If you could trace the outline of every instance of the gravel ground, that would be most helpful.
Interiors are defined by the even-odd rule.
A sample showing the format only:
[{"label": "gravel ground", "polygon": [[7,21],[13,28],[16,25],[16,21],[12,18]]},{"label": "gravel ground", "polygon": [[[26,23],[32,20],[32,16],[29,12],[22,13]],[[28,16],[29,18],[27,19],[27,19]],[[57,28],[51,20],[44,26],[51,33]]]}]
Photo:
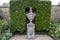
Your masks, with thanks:
[{"label": "gravel ground", "polygon": [[[35,35],[35,40],[53,40],[50,36],[46,35]],[[12,37],[11,38],[10,40],[28,40],[26,35],[15,35]]]}]

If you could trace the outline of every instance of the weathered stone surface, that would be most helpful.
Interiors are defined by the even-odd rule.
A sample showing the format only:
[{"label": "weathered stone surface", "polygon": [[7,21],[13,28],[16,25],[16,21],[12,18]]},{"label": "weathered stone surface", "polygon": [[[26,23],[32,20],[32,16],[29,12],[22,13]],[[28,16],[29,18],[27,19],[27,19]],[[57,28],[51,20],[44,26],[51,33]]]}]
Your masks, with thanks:
[{"label": "weathered stone surface", "polygon": [[[50,36],[46,35],[35,35],[35,40],[53,40]],[[9,40],[27,40],[27,35],[15,35]]]},{"label": "weathered stone surface", "polygon": [[57,21],[60,19],[60,6],[54,5],[51,7],[51,19]]}]

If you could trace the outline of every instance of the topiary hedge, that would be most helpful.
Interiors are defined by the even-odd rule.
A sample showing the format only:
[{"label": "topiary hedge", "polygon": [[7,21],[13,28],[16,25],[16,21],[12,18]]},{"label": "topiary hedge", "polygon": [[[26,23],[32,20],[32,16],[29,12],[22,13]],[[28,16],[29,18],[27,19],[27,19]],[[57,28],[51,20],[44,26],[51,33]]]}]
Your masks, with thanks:
[{"label": "topiary hedge", "polygon": [[51,2],[49,1],[40,1],[39,3],[38,1],[37,8],[36,14],[36,18],[35,21],[36,19],[35,25],[36,23],[36,30],[41,31],[41,30],[45,30],[48,31],[50,26],[50,22],[51,10]]},{"label": "topiary hedge", "polygon": [[23,5],[22,2],[23,1],[10,1],[10,13],[11,21],[10,19],[11,23],[11,26],[12,32],[17,31],[23,32],[25,29],[26,21],[25,12],[23,11],[25,11],[23,6],[21,5]]},{"label": "topiary hedge", "polygon": [[25,8],[29,7],[36,8],[36,19],[35,17],[36,30],[40,31],[41,30],[47,30],[49,28],[50,24],[50,19],[51,11],[50,13],[51,9],[51,2],[49,1],[44,1],[30,0],[22,0],[18,1],[10,1],[10,11],[11,23],[11,27],[13,32],[17,30],[21,32],[25,32],[23,31],[26,30],[26,19],[25,12]]}]

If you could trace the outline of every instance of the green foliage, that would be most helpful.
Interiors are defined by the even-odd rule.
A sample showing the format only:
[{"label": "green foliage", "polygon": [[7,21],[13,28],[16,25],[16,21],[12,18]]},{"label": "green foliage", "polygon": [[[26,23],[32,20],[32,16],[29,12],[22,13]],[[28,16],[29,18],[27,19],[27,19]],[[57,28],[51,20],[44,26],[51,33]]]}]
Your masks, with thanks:
[{"label": "green foliage", "polygon": [[42,30],[46,30],[47,32],[50,26],[50,21],[51,9],[51,2],[49,1],[41,1],[37,3],[40,3],[38,4],[37,5],[36,17],[35,21],[37,22],[35,22],[36,26],[36,30],[41,31]]},{"label": "green foliage", "polygon": [[11,23],[11,27],[13,32],[17,30],[17,31],[24,32],[25,29],[26,31],[26,26],[25,28],[26,23],[25,10],[25,8],[29,7],[36,8],[36,19],[35,17],[36,30],[38,30],[39,31],[45,29],[43,30],[47,30],[49,28],[50,24],[50,16],[51,12],[50,14],[51,8],[51,2],[49,1],[44,1],[30,0],[22,0],[18,1],[10,1],[10,11]]},{"label": "green foliage", "polygon": [[7,27],[8,23],[6,21],[2,20],[0,20],[0,30],[1,30],[3,31],[9,27]]},{"label": "green foliage", "polygon": [[[11,29],[8,27],[8,25],[7,21],[1,20],[0,21],[0,40],[8,40],[10,38],[6,38],[12,36],[12,32],[11,34],[9,30]],[[8,28],[9,28],[9,29],[8,30]],[[8,35],[7,36],[7,34],[8,34]]]},{"label": "green foliage", "polygon": [[50,29],[49,34],[57,40],[59,37],[60,39],[60,23],[52,22],[51,25]]},{"label": "green foliage", "polygon": [[0,20],[0,26],[7,25],[8,25],[6,21],[2,20]]},{"label": "green foliage", "polygon": [[23,5],[23,2],[19,1],[11,1],[10,4],[10,11],[11,23],[11,28],[12,32],[17,31],[23,32],[25,30],[26,20],[24,8],[22,5]]}]

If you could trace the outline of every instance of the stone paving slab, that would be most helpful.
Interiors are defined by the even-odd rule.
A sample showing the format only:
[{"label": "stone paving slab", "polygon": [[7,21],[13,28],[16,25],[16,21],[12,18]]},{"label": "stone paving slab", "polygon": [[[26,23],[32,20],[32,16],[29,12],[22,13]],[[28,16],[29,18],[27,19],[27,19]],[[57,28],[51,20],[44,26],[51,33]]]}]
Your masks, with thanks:
[{"label": "stone paving slab", "polygon": [[[46,35],[35,35],[35,40],[53,40],[50,36]],[[26,35],[15,35],[9,40],[28,40]]]}]

